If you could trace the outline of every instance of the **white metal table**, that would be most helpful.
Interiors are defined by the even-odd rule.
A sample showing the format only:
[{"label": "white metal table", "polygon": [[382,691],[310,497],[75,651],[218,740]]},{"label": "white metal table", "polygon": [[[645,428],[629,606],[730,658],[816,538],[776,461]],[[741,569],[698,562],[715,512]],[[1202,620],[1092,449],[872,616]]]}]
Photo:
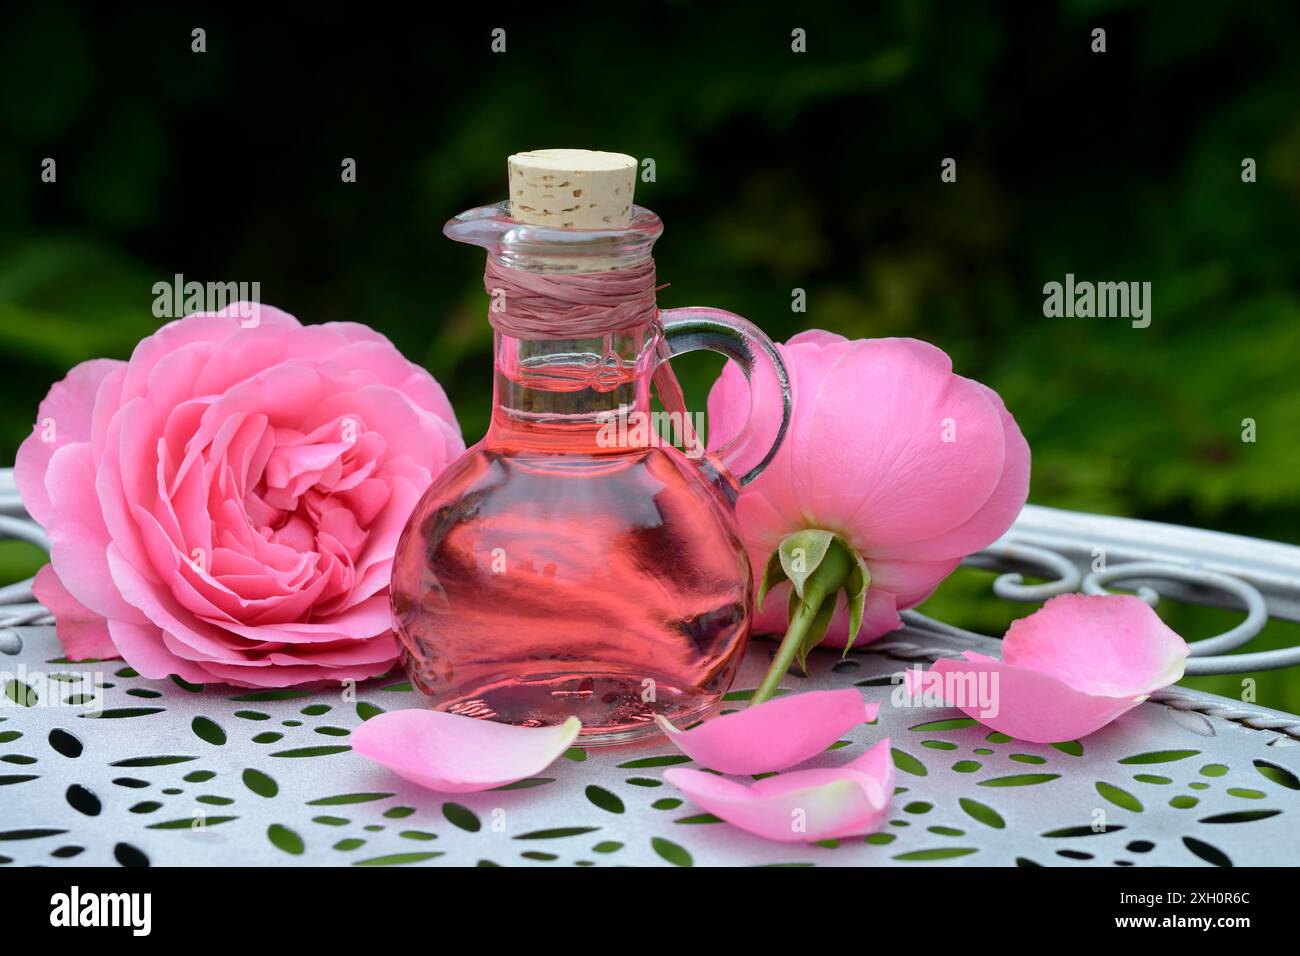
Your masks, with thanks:
[{"label": "white metal table", "polygon": [[[31,602],[29,581],[0,589],[0,681],[0,864],[81,865],[937,865],[1219,865],[1300,864],[1300,717],[1174,687],[1084,740],[1037,746],[993,733],[954,710],[903,709],[888,704],[902,668],[971,649],[996,654],[998,642],[909,613],[907,628],[848,654],[815,652],[809,677],[789,675],[782,686],[792,690],[856,687],[883,704],[877,723],[858,727],[811,765],[834,765],[889,735],[899,778],[888,825],[872,837],[807,845],[768,843],[701,813],[662,779],[663,768],[690,762],[665,741],[612,750],[572,751],[537,777],[482,794],[439,795],[407,783],[349,751],[348,733],[378,711],[417,705],[417,696],[401,678],[367,682],[355,691],[256,691],[143,679],[121,661],[90,664],[65,662],[44,608]],[[1247,619],[1227,634],[1196,643],[1189,673],[1232,673],[1297,663],[1297,650],[1225,655],[1247,643],[1269,616],[1300,618],[1300,548],[1123,519],[1091,517],[1030,506],[1008,536],[970,563],[1003,571],[993,590],[1006,599],[1037,601],[1068,590],[1094,590],[1121,581],[1154,600],[1156,589],[1190,600],[1246,607]],[[0,534],[42,543],[41,530],[23,516],[9,474],[0,472]],[[739,701],[759,682],[775,644],[756,639],[749,650],[730,699]],[[1025,585],[1018,573],[1053,578],[1049,584]],[[1091,572],[1099,548],[1107,555],[1107,571]]]}]

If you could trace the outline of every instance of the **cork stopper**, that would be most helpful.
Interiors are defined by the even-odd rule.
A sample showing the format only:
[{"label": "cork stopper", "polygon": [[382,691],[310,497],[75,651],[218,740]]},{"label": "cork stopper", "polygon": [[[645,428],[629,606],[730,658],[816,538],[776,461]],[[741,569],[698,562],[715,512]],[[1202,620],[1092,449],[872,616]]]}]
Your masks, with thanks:
[{"label": "cork stopper", "polygon": [[511,218],[522,223],[574,229],[611,229],[627,227],[631,220],[637,160],[625,154],[577,149],[543,149],[511,155],[508,159]]}]

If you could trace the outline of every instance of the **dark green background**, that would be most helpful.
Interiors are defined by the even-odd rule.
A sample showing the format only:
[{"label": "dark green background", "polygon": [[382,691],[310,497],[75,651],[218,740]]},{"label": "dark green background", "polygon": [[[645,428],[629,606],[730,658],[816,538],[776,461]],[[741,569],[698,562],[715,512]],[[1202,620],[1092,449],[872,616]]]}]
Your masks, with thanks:
[{"label": "dark green background", "polygon": [[[664,305],[712,304],[744,313],[779,339],[812,325],[854,336],[918,335],[947,349],[959,370],[999,390],[1034,447],[1032,502],[1178,522],[1296,542],[1300,539],[1300,394],[1296,388],[1300,335],[1300,12],[1293,3],[890,3],[862,13],[804,5],[622,4],[622,21],[608,20],[609,6],[545,18],[481,4],[423,14],[407,5],[267,12],[143,5],[11,7],[0,41],[0,462],[10,462],[49,383],[83,358],[123,356],[154,327],[152,285],[177,273],[201,281],[260,281],[262,298],[310,322],[349,319],[374,325],[447,386],[469,441],[481,435],[489,407],[489,342],[479,251],[453,245],[439,233],[449,215],[504,195],[506,154],[558,144],[617,150],[656,160],[657,182],[639,184],[638,198],[668,223],[657,253]],[[1138,331],[1121,319],[1044,319],[1041,287],[1070,271],[1081,279],[1153,283],[1152,326]],[[1027,609],[988,598],[987,574],[959,572],[925,610],[994,633]],[[1229,627],[1239,614],[1168,607],[1166,617],[1191,638]],[[1263,677],[1259,702],[1300,712],[1300,675]],[[717,364],[683,362],[688,399],[700,407]],[[1262,646],[1300,640],[1300,627],[1271,624]],[[34,556],[6,545],[4,573],[18,575]],[[940,183],[941,158],[958,159],[958,183]],[[58,184],[40,183],[40,161],[57,159]],[[207,29],[207,53],[190,53],[190,29]],[[342,158],[357,159],[358,183],[340,182]],[[790,312],[792,288],[807,289],[808,313]],[[489,32],[507,29],[507,53],[491,54]],[[1107,53],[1090,53],[1092,28],[1107,29]],[[1236,696],[1238,678],[1194,682]],[[808,53],[790,52],[792,28],[807,30]],[[1258,161],[1258,183],[1242,184],[1242,158]],[[1242,419],[1257,422],[1258,441],[1242,443]]]}]

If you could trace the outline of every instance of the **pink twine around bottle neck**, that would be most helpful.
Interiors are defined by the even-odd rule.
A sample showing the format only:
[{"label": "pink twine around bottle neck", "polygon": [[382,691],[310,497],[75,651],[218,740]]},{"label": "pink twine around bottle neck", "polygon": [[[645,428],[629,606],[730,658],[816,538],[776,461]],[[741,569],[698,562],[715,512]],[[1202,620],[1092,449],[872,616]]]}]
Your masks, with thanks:
[{"label": "pink twine around bottle neck", "polygon": [[[597,273],[536,273],[505,267],[489,255],[483,281],[493,301],[489,309],[489,322],[498,333],[520,339],[531,340],[591,338],[657,321],[656,293],[667,285],[655,285],[656,273],[653,258],[627,268]],[[653,380],[666,410],[679,413],[689,429],[683,392],[669,361],[670,353],[666,341],[660,338]]]},{"label": "pink twine around bottle neck", "polygon": [[611,332],[653,322],[657,318],[655,267],[653,258],[627,268],[595,273],[537,273],[506,267],[489,255],[484,275],[484,285],[492,300],[488,311],[490,324],[501,334],[525,340],[595,338]]}]

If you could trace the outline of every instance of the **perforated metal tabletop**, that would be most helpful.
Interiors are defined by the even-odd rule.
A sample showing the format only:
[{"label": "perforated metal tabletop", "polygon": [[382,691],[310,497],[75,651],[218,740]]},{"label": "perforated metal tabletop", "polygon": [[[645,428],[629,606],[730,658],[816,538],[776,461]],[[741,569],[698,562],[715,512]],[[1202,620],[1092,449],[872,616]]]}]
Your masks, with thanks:
[{"label": "perforated metal tabletop", "polygon": [[[669,743],[568,754],[542,774],[502,791],[450,796],[425,791],[350,752],[346,735],[370,714],[417,703],[405,682],[363,684],[353,701],[337,692],[253,692],[142,679],[121,663],[66,665],[50,627],[22,628],[23,650],[2,663],[13,674],[50,673],[56,678],[33,691],[60,694],[68,706],[18,706],[28,692],[10,683],[0,725],[0,858],[15,864],[310,864],[717,865],[728,864],[923,865],[927,863],[1161,865],[1300,863],[1300,743],[1287,734],[1204,713],[1231,703],[1182,691],[1165,702],[1144,704],[1084,741],[1048,746],[1011,741],[954,712],[889,707],[893,678],[905,661],[883,653],[814,654],[809,679],[787,678],[790,689],[857,687],[883,704],[877,724],[861,726],[811,765],[835,765],[887,734],[900,775],[887,827],[872,837],[807,846],[767,843],[702,814],[661,779],[663,767],[687,762]],[[899,653],[970,645],[911,629],[889,641]],[[770,641],[754,642],[737,686],[751,689],[764,672]],[[79,705],[89,693],[102,696],[103,712],[97,719]],[[1258,716],[1286,724],[1288,716],[1260,710]]]},{"label": "perforated metal tabletop", "polygon": [[[87,664],[66,662],[46,614],[18,584],[0,590],[6,627],[0,635],[0,864],[15,865],[869,865],[1211,865],[1300,864],[1300,717],[1172,687],[1084,740],[1042,746],[1008,739],[953,711],[894,706],[891,699],[903,667],[972,649],[997,654],[998,642],[910,614],[909,627],[851,653],[813,652],[809,677],[787,676],[786,690],[856,687],[882,705],[877,723],[860,726],[808,766],[841,764],[888,735],[899,777],[887,825],[874,836],[809,845],[767,843],[704,814],[662,779],[663,768],[690,763],[666,741],[611,750],[571,751],[542,774],[496,791],[449,796],[420,789],[350,751],[348,733],[379,711],[419,705],[418,697],[399,676],[344,690],[261,692],[141,678],[121,661]],[[1299,549],[1261,543],[1230,556],[1240,539],[1175,528],[1162,546],[1141,523],[1076,516],[1088,529],[1070,528],[1070,514],[1028,508],[1010,536],[971,563],[1057,575],[1046,585],[1024,585],[1010,570],[995,586],[1000,596],[1035,601],[1060,591],[1099,586],[1079,569],[1102,540],[1116,562],[1106,580],[1135,578],[1144,588],[1163,580],[1193,599],[1262,607],[1264,616],[1294,614]],[[753,640],[728,705],[737,707],[762,676],[775,643]],[[1243,632],[1196,644],[1191,668],[1233,670],[1217,651],[1240,647],[1253,635]],[[0,479],[0,532],[41,542],[40,530],[25,519]],[[1257,665],[1286,663],[1285,651],[1256,656]],[[1225,594],[1206,573],[1234,580]]]}]

